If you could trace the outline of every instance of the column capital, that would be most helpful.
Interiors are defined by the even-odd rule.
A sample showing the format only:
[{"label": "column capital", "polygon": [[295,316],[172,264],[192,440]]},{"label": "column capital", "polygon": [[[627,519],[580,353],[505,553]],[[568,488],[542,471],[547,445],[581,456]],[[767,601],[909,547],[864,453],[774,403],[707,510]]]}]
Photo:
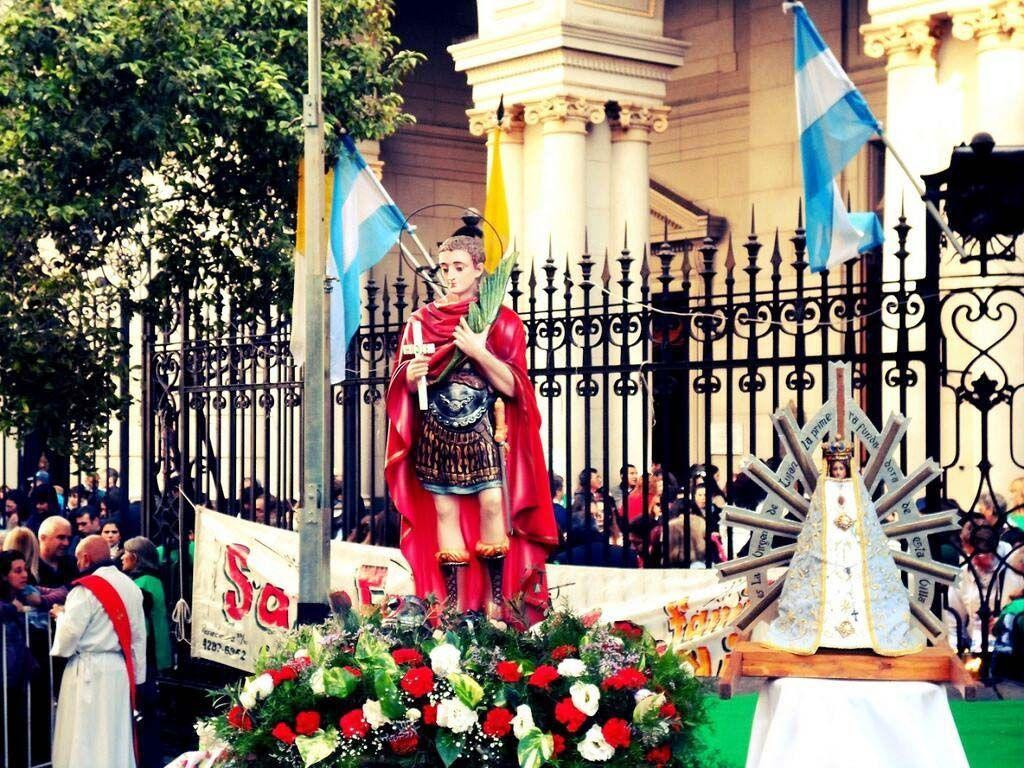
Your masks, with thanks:
[{"label": "column capital", "polygon": [[926,19],[917,19],[904,22],[889,24],[866,24],[861,26],[860,31],[864,39],[864,50],[866,55],[872,58],[888,57],[887,69],[909,66],[934,65],[933,53],[938,41],[936,37],[933,21]]},{"label": "column capital", "polygon": [[[522,143],[523,139],[524,119],[524,106],[520,104],[514,104],[506,107],[505,114],[501,127],[504,141],[508,141],[512,143]],[[496,108],[481,109],[475,108],[466,111],[469,122],[470,133],[475,136],[489,135],[497,123]]]},{"label": "column capital", "polygon": [[967,41],[977,38],[980,50],[988,50],[1004,47],[1019,47],[1024,45],[1024,0],[1005,0],[969,10],[954,12],[952,16],[952,35],[958,39]]},{"label": "column capital", "polygon": [[661,133],[668,129],[668,116],[671,108],[667,106],[654,106],[617,103],[617,109],[609,108],[609,118],[613,126],[612,141],[631,140],[650,141],[650,133]]},{"label": "column capital", "polygon": [[525,104],[524,119],[526,124],[531,125],[541,124],[545,133],[585,133],[587,123],[601,123],[605,118],[605,104],[594,100],[568,95],[561,95]]}]

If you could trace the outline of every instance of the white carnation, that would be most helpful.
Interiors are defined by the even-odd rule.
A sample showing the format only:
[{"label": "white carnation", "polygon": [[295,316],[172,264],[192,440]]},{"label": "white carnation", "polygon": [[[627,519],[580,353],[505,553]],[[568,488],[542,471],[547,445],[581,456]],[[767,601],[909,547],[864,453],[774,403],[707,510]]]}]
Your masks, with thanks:
[{"label": "white carnation", "polygon": [[275,687],[273,677],[267,673],[263,673],[256,678],[251,685],[258,700],[266,699],[273,691]]},{"label": "white carnation", "polygon": [[560,662],[557,668],[558,674],[567,678],[577,678],[583,676],[586,672],[586,666],[584,662],[579,659],[573,658],[566,658]]},{"label": "white carnation", "polygon": [[300,648],[293,653],[293,658],[296,659],[309,658],[310,656],[309,651],[305,648]]},{"label": "white carnation", "polygon": [[455,646],[448,643],[442,643],[434,648],[429,655],[433,672],[440,677],[446,677],[450,674],[459,671],[460,667],[460,650]]},{"label": "white carnation", "polygon": [[614,755],[615,749],[605,739],[601,727],[595,724],[589,729],[584,738],[577,747],[580,754],[584,759],[595,762],[601,762],[606,761]]},{"label": "white carnation", "polygon": [[573,705],[580,711],[589,716],[595,715],[599,707],[600,695],[600,689],[595,685],[587,683],[577,682],[570,687],[569,691]]},{"label": "white carnation", "polygon": [[438,705],[437,712],[437,725],[450,730],[455,733],[462,733],[471,729],[478,721],[478,714],[469,708],[457,698],[443,699]]},{"label": "white carnation", "polygon": [[639,703],[642,700],[654,694],[651,690],[645,688],[641,688],[635,692],[634,697],[635,703]]},{"label": "white carnation", "polygon": [[362,707],[363,716],[367,723],[372,729],[376,729],[385,724],[392,722],[382,711],[381,703],[376,700],[368,700]]},{"label": "white carnation", "polygon": [[531,730],[535,728],[535,724],[532,713],[528,705],[523,704],[517,707],[516,714],[511,722],[514,733],[517,739],[521,739]]}]

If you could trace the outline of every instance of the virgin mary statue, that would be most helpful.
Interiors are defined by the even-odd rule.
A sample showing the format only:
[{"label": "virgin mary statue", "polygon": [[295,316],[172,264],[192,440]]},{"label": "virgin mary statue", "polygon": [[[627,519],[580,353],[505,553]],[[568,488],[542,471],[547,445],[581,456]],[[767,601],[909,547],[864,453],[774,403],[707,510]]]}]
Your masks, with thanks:
[{"label": "virgin mary statue", "polygon": [[778,615],[761,641],[770,647],[802,655],[813,654],[820,647],[842,649],[870,649],[883,656],[897,656],[918,652],[927,645],[923,633],[912,623],[908,593],[890,551],[889,544],[854,459],[852,446],[840,440],[824,446],[823,468],[783,586]]}]

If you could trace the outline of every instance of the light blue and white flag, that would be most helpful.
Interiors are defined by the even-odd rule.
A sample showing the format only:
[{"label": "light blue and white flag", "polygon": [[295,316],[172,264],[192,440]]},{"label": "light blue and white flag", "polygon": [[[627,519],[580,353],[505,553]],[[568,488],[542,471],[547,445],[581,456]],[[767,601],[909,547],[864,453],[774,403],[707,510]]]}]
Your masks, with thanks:
[{"label": "light blue and white flag", "polygon": [[881,133],[881,127],[871,112],[863,97],[853,84],[814,26],[802,3],[783,3],[784,10],[793,12],[795,23],[795,78],[806,208],[806,235],[810,266],[813,272],[821,272],[882,244],[882,231],[875,213],[847,213],[835,178],[873,134]]},{"label": "light blue and white flag", "polygon": [[329,250],[326,267],[326,277],[338,279],[330,295],[330,328],[329,333],[330,379],[332,384],[344,380],[347,347],[358,329],[361,318],[361,297],[360,274],[377,264],[395,244],[406,225],[404,216],[367,166],[351,138],[344,135],[334,173],[329,228]]}]

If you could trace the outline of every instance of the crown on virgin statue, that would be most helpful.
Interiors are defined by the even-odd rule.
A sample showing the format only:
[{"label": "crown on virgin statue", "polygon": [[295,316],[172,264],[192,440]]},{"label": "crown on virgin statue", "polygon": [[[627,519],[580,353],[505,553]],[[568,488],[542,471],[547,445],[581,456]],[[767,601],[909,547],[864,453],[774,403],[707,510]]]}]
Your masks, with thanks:
[{"label": "crown on virgin statue", "polygon": [[823,449],[823,456],[826,461],[843,460],[850,460],[853,455],[853,446],[841,439],[824,444]]}]

